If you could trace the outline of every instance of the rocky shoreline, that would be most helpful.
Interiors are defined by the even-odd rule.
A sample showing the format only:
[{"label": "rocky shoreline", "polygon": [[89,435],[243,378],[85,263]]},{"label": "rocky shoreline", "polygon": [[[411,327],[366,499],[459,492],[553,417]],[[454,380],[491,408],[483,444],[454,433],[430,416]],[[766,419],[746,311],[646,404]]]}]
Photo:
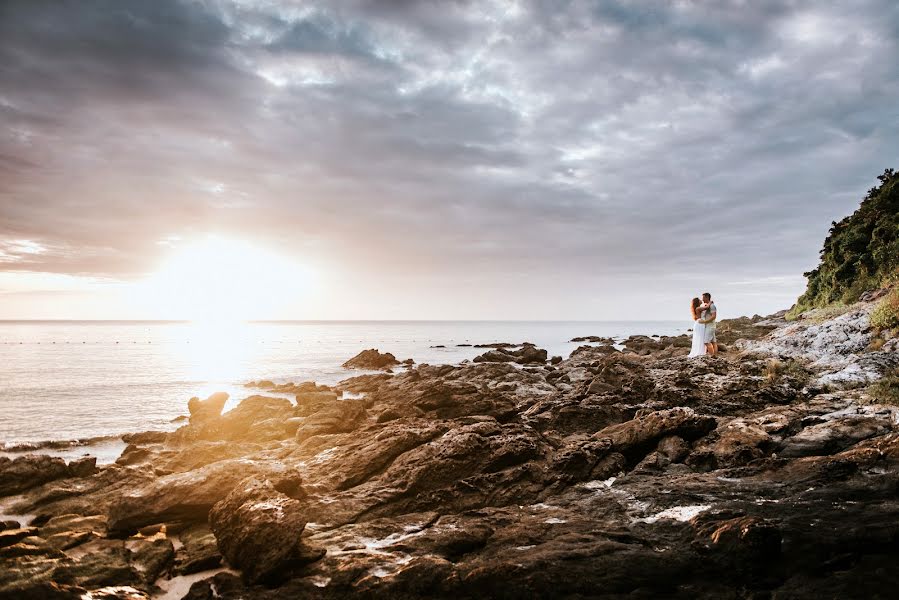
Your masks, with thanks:
[{"label": "rocky shoreline", "polygon": [[[368,349],[347,364],[383,372],[348,378],[338,384],[249,382],[259,392],[222,415],[226,394],[189,401],[190,420],[176,431],[131,433],[116,464],[106,466],[32,455],[0,462],[0,598],[166,598],[246,600],[286,598],[525,598],[750,598],[887,597],[899,577],[899,408],[878,403],[867,387],[899,365],[899,338],[875,340],[868,321],[873,302],[860,302],[837,317],[786,322],[782,314],[725,321],[718,326],[723,355],[687,361],[689,338],[634,336],[622,342],[587,336],[569,358],[552,357],[530,344],[489,344],[476,360],[458,365],[419,365]],[[267,390],[295,394],[295,401],[263,395]]]}]

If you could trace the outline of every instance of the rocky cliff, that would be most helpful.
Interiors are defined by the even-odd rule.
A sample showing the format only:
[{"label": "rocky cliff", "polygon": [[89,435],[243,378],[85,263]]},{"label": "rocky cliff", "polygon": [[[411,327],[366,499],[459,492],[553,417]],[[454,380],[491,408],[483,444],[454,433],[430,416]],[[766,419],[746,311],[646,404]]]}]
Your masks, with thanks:
[{"label": "rocky cliff", "polygon": [[605,340],[581,347],[561,363],[528,349],[533,361],[480,362],[455,366],[411,366],[403,371],[350,378],[336,387],[296,384],[296,402],[257,395],[222,415],[223,396],[190,401],[191,420],[178,431],[132,434],[119,463],[96,470],[60,465],[49,471],[45,459],[25,458],[0,464],[0,483],[8,496],[4,512],[28,515],[0,530],[0,598],[143,598],[152,594],[193,599],[364,598],[658,598],[885,598],[899,581],[899,409],[872,398],[867,387],[899,364],[895,337],[874,345],[868,321],[873,304],[864,302],[832,320],[741,319],[722,323],[720,336],[728,351],[717,357],[686,360],[688,339],[635,336],[616,348]]}]

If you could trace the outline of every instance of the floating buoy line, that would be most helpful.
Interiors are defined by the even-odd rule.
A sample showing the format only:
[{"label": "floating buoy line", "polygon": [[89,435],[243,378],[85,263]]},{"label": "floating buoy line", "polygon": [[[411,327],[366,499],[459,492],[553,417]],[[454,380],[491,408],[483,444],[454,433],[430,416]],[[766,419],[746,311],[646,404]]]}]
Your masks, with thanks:
[{"label": "floating buoy line", "polygon": [[[66,340],[62,341],[52,340],[36,341],[32,342],[19,340],[21,341],[2,341],[0,344],[5,345],[38,345],[45,344],[49,345],[62,344],[77,344],[79,341]],[[379,340],[360,340],[354,343],[363,344],[378,343],[378,344],[401,343],[419,343],[419,340],[388,340],[383,339]],[[99,341],[91,341],[83,340],[79,343],[83,345],[102,345],[106,344],[113,345],[120,345],[128,342],[122,342],[121,340]],[[258,344],[279,344],[292,343],[290,340],[258,340]],[[191,344],[192,340],[187,339],[182,342],[173,339],[170,343],[180,343]],[[440,343],[455,343],[456,339],[450,339]],[[333,343],[342,344],[347,340],[333,340]],[[140,343],[145,343],[133,339],[130,343],[134,345]],[[320,339],[314,342],[319,344],[326,343]],[[154,344],[153,340],[147,340],[145,344]],[[304,340],[297,340],[296,344],[302,344]],[[432,339],[427,339],[428,344],[435,341]],[[161,343],[167,343],[165,340]],[[424,343],[424,339],[420,342]]]}]

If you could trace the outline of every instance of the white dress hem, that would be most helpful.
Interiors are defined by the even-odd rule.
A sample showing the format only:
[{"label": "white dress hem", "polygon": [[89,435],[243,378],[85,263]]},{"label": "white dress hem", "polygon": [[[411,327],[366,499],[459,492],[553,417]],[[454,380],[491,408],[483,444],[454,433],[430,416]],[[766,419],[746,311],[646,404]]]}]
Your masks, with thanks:
[{"label": "white dress hem", "polygon": [[707,326],[704,324],[694,320],[693,335],[691,350],[689,356],[691,358],[701,356],[707,354],[707,350],[705,345],[706,331]]}]

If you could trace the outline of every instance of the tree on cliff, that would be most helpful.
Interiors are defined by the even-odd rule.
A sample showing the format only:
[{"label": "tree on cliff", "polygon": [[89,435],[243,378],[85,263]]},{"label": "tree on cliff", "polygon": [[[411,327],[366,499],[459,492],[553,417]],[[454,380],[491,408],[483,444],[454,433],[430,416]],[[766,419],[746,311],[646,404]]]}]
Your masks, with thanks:
[{"label": "tree on cliff", "polygon": [[876,288],[893,279],[899,274],[899,173],[887,168],[878,178],[881,184],[869,190],[858,209],[851,215],[838,222],[834,222],[821,250],[821,262],[817,268],[804,274],[808,281],[807,289],[790,313],[797,314],[803,311],[837,302],[851,303],[857,300],[864,291]]}]

